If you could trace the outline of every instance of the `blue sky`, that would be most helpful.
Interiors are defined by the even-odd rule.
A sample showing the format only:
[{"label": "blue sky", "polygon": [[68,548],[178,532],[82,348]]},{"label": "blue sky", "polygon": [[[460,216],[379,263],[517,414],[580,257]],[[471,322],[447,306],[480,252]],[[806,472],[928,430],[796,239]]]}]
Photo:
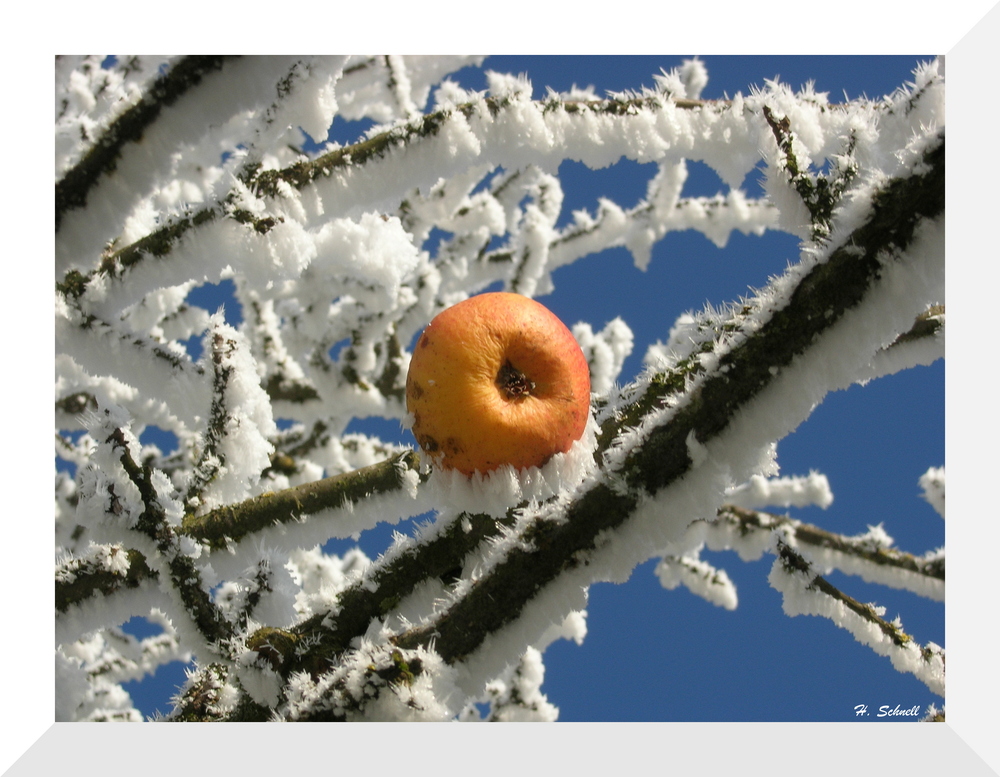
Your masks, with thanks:
[{"label": "blue sky", "polygon": [[[627,584],[593,586],[588,606],[588,636],[582,645],[559,641],[546,651],[544,693],[560,710],[560,720],[854,721],[854,705],[920,707],[943,700],[823,618],[784,616],[780,594],[766,583],[773,557],[746,564],[733,553],[703,553],[703,558],[726,571],[737,587],[740,603],[736,611],[724,611],[681,589],[665,591],[654,574],[655,560],[638,567]],[[944,365],[940,362],[830,395],[806,423],[777,446],[783,475],[804,475],[814,468],[828,476],[835,498],[830,508],[791,510],[793,516],[833,531],[853,535],[881,522],[900,548],[917,554],[944,545],[944,522],[919,496],[918,477],[931,466],[944,466]],[[555,292],[539,298],[569,325],[586,320],[597,330],[620,315],[634,332],[636,345],[621,374],[622,382],[636,376],[647,344],[666,337],[676,317],[686,311],[735,299],[780,272],[797,256],[796,239],[777,233],[752,238],[735,233],[722,251],[698,233],[671,233],[655,247],[648,271],[638,271],[625,249],[613,249],[554,272]],[[930,55],[892,57],[702,57],[710,76],[703,97],[731,96],[776,77],[796,88],[810,80],[833,101],[861,96],[880,97],[908,79],[915,64]],[[539,98],[548,85],[559,91],[592,84],[598,93],[653,85],[653,74],[680,65],[683,56],[613,57],[488,57],[485,68],[528,75]],[[608,196],[628,208],[643,196],[652,168],[625,161],[605,170],[591,171],[569,161],[560,169],[566,218],[576,208],[595,210],[598,196]],[[857,599],[884,605],[889,619],[901,614],[904,628],[919,641],[945,645],[943,604],[833,573],[829,580]],[[169,709],[167,699],[184,677],[180,665],[162,667],[155,678],[127,686],[144,715]],[[726,188],[709,168],[693,162],[685,194],[713,194]],[[413,442],[396,421],[370,420],[350,428]],[[360,546],[373,558],[388,546],[394,526],[365,533]],[[368,125],[336,121],[330,139],[352,143]],[[226,285],[198,291],[197,302],[211,310],[228,299]],[[485,89],[482,70],[466,69],[452,76],[468,88]],[[760,194],[752,176],[743,185],[749,196]],[[237,306],[228,301],[227,318],[238,321]],[[348,542],[328,546],[339,553]]]}]

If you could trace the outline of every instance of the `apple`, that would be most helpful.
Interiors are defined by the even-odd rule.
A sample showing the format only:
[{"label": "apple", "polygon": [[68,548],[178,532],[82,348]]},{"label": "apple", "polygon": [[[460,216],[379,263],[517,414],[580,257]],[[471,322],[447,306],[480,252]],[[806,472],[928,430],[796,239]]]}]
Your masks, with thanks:
[{"label": "apple", "polygon": [[415,345],[406,380],[406,405],[413,418],[412,431],[420,447],[440,467],[471,475],[476,471],[487,473],[508,463],[518,469],[544,465],[555,453],[565,452],[583,435],[590,413],[590,380],[588,363],[575,338],[558,317],[541,304],[520,294],[500,292],[477,295],[442,311],[428,325]]}]

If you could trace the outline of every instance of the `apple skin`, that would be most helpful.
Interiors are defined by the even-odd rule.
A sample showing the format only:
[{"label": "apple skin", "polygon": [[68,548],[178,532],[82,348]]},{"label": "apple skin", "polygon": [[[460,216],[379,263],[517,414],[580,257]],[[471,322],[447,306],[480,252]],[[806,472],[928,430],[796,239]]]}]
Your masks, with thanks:
[{"label": "apple skin", "polygon": [[500,292],[477,295],[444,310],[428,324],[414,348],[406,381],[406,408],[413,416],[412,430],[420,447],[441,467],[471,475],[476,471],[486,473],[509,463],[517,469],[543,465],[556,453],[566,452],[583,434],[590,414],[590,379],[587,361],[571,332],[551,311],[532,299],[514,293]]}]

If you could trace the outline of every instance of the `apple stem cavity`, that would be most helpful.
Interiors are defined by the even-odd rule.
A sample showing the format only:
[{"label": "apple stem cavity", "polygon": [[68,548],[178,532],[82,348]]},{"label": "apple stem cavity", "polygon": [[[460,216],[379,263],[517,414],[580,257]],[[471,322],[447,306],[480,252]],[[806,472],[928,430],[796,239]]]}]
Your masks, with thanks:
[{"label": "apple stem cavity", "polygon": [[507,399],[513,400],[519,397],[529,395],[535,388],[535,383],[528,378],[507,359],[501,367],[497,374],[495,382],[497,386],[504,394]]},{"label": "apple stem cavity", "polygon": [[418,443],[442,469],[456,469],[470,477],[476,472],[486,473],[510,464],[515,470],[543,466],[555,453],[566,453],[583,434],[590,414],[590,381],[588,361],[571,331],[548,308],[525,296],[508,292],[491,292],[472,296],[440,312],[428,325],[414,349],[407,372],[406,393],[407,410],[413,414],[412,432]]}]

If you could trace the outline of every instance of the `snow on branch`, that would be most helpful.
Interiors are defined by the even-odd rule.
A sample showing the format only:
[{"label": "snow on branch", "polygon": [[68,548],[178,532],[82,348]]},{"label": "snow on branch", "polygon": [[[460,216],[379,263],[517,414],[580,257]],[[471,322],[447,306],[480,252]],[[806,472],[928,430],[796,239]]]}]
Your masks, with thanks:
[{"label": "snow on branch", "polygon": [[185,497],[186,506],[196,512],[229,503],[243,496],[248,486],[255,485],[263,469],[268,466],[273,449],[267,438],[275,431],[270,405],[260,385],[254,362],[243,336],[223,323],[220,314],[212,319],[206,341],[212,372],[212,395],[207,424],[201,439],[200,454],[191,474]]},{"label": "snow on branch", "polygon": [[[557,719],[558,711],[539,690],[544,678],[544,668],[541,658],[541,654],[536,648],[530,647],[522,657],[518,665],[512,668],[503,678],[492,681],[487,687],[490,709],[484,720],[505,722],[518,721],[553,721]],[[470,715],[464,719],[473,719]]]},{"label": "snow on branch", "polygon": [[172,580],[170,590],[175,608],[171,612],[179,617],[178,628],[199,647],[214,644],[231,635],[231,628],[210,597],[203,583],[203,575],[190,555],[184,553],[176,529],[181,511],[176,499],[161,495],[161,491],[171,491],[169,481],[160,473],[136,462],[132,452],[138,447],[135,439],[121,423],[121,409],[105,408],[94,421],[92,433],[99,439],[97,461],[104,459],[107,463],[100,469],[96,463],[82,471],[78,515],[97,537],[113,533],[116,527],[127,528],[130,541],[135,542],[159,578]]},{"label": "snow on branch", "polygon": [[747,482],[731,489],[727,495],[728,503],[738,507],[753,508],[770,506],[799,507],[815,505],[825,509],[834,501],[826,476],[812,471],[807,477],[790,477],[766,479],[761,476],[754,476]]},{"label": "snow on branch", "polygon": [[112,682],[118,682],[141,679],[155,671],[157,667],[174,660],[189,661],[191,655],[181,649],[177,632],[163,612],[155,608],[147,616],[148,622],[163,629],[160,633],[140,640],[115,628],[94,633],[90,636],[64,648],[65,655],[82,657],[87,671],[91,676],[100,676]]},{"label": "snow on branch", "polygon": [[926,366],[944,357],[945,347],[945,306],[941,304],[930,305],[926,311],[917,316],[911,329],[901,334],[877,353],[869,366],[857,379],[862,385],[872,379],[895,373],[916,366]]}]

